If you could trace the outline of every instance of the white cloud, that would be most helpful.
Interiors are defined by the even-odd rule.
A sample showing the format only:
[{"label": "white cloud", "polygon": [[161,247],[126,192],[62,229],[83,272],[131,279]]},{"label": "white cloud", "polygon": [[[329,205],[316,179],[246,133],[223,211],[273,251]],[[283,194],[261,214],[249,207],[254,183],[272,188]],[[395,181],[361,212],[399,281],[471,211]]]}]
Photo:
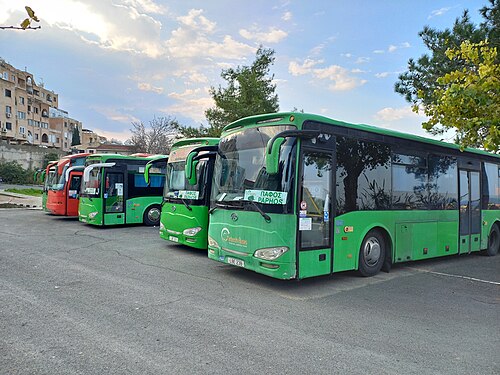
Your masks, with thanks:
[{"label": "white cloud", "polygon": [[411,46],[410,43],[406,42],[403,42],[396,46],[397,45],[389,45],[388,49],[386,50],[390,53],[392,53],[399,49],[408,48],[412,47]]},{"label": "white cloud", "polygon": [[213,106],[214,102],[208,93],[208,87],[203,89],[189,89],[181,93],[177,93],[173,92],[168,95],[170,98],[174,99],[178,102],[160,111],[170,114],[179,114],[200,123],[205,119],[205,110]]},{"label": "white cloud", "polygon": [[138,84],[137,86],[139,90],[149,92],[153,92],[158,94],[162,94],[164,90],[162,87],[156,87],[148,83],[143,82]]},{"label": "white cloud", "polygon": [[290,62],[289,67],[289,71],[293,76],[306,75],[311,75],[315,80],[320,81],[329,82],[328,88],[333,91],[346,91],[364,85],[367,81],[351,75],[351,72],[347,69],[337,65],[333,65],[323,68],[314,68],[324,60],[315,60],[307,59],[301,64],[295,61]]},{"label": "white cloud", "polygon": [[282,17],[282,20],[286,21],[290,21],[292,18],[293,17],[291,12],[288,11],[284,13]]},{"label": "white cloud", "polygon": [[132,115],[123,112],[123,111],[112,108],[106,107],[93,106],[95,107],[90,108],[102,115],[107,119],[113,121],[124,123],[128,125],[132,122],[139,122],[140,120],[136,117]]},{"label": "white cloud", "polygon": [[428,19],[430,19],[434,17],[441,16],[448,12],[448,11],[453,8],[450,7],[444,7],[437,10],[433,10],[429,16],[428,15]]},{"label": "white cloud", "polygon": [[213,34],[217,24],[202,16],[202,10],[190,10],[187,16],[177,17],[182,26],[172,31],[170,39],[165,42],[165,46],[168,50],[169,54],[178,58],[195,58],[203,57],[233,59],[242,59],[247,55],[254,52],[255,48],[246,44],[236,41],[229,35],[225,35],[221,42],[214,41],[209,38]]},{"label": "white cloud", "polygon": [[376,73],[375,76],[377,78],[385,78],[387,77],[392,73],[388,72],[382,72],[380,73]]},{"label": "white cloud", "polygon": [[390,122],[400,120],[405,118],[420,117],[419,115],[413,112],[410,106],[398,108],[387,107],[382,109],[376,113],[375,117],[377,120],[388,121]]},{"label": "white cloud", "polygon": [[357,64],[363,64],[368,63],[371,59],[368,57],[360,57],[354,62]]},{"label": "white cloud", "polygon": [[[112,3],[95,0],[82,1],[74,0],[34,0],[30,3],[40,20],[40,24],[45,28],[53,28],[71,31],[85,42],[106,49],[117,51],[124,51],[146,55],[153,58],[159,57],[164,52],[160,42],[160,33],[161,23],[143,12],[157,13],[164,9],[150,0],[116,0]],[[0,3],[5,19],[20,11],[25,16],[24,3],[15,1],[16,5],[5,6]]]},{"label": "white cloud", "polygon": [[254,40],[260,43],[277,43],[286,38],[288,34],[284,31],[280,29],[273,27],[270,28],[266,31],[261,31],[254,25],[250,30],[244,29],[240,29],[239,33],[242,37],[248,40]]},{"label": "white cloud", "polygon": [[386,52],[383,50],[374,50],[373,53],[376,54],[383,54]]}]

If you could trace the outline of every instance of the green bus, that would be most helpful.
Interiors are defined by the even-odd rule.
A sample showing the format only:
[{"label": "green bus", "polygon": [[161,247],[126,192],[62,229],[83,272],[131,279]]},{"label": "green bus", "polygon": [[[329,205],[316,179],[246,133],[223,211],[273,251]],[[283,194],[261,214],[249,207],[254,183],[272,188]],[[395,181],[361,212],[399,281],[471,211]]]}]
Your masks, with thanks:
[{"label": "green bus", "polygon": [[244,118],[226,126],[221,137],[215,163],[211,200],[208,246],[208,255],[210,259],[237,266],[280,279],[299,279],[357,269],[362,276],[372,276],[396,263],[485,250],[488,255],[498,254],[500,243],[500,156],[473,149],[462,150],[455,145],[370,126],[345,123],[320,116],[301,113],[275,113]]},{"label": "green bus", "polygon": [[151,174],[149,187],[144,178],[144,172],[147,162],[159,156],[130,156],[114,154],[95,154],[86,158],[80,197],[79,212],[79,220],[85,223],[102,226],[109,225],[136,224],[144,224],[150,226],[159,225],[162,196],[165,178],[165,163],[157,166],[157,170]]},{"label": "green bus", "polygon": [[[191,138],[178,141],[172,145],[166,169],[166,179],[162,207],[159,233],[162,239],[200,249],[207,249],[208,221],[208,211],[215,154],[219,138]],[[187,154],[191,155],[190,164],[194,169],[191,171],[185,172]],[[148,168],[146,168],[146,180],[148,180]],[[156,164],[155,160],[151,162],[152,166]]]}]

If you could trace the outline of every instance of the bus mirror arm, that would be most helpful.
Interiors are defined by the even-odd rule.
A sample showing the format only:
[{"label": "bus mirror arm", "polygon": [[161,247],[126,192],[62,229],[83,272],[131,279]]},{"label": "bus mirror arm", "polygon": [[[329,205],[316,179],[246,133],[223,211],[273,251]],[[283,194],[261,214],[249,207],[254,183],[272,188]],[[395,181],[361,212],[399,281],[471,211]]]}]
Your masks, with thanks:
[{"label": "bus mirror arm", "polygon": [[319,136],[320,132],[316,130],[288,130],[277,134],[272,138],[268,142],[266,146],[266,172],[271,175],[278,173],[279,166],[280,146],[285,142],[286,138],[291,137],[310,139]]}]

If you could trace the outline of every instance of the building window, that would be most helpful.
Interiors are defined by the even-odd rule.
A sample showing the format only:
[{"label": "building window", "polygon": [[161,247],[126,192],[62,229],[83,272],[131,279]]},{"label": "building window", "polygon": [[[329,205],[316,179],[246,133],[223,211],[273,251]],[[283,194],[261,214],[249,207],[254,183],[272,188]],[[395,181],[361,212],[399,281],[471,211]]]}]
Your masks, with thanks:
[{"label": "building window", "polygon": [[19,131],[21,134],[25,134],[25,128],[22,126],[19,127]]},{"label": "building window", "polygon": [[34,113],[37,114],[39,113],[39,111],[37,107],[33,107],[34,109]]},{"label": "building window", "polygon": [[12,124],[11,122],[7,122],[5,123],[6,129],[7,130],[12,130]]},{"label": "building window", "polygon": [[18,119],[26,119],[26,113],[21,111],[18,111],[17,113]]},{"label": "building window", "polygon": [[39,139],[39,135],[35,133],[35,140],[38,140]]},{"label": "building window", "polygon": [[8,80],[8,72],[3,72],[3,78],[4,80]]},{"label": "building window", "polygon": [[20,103],[22,105],[26,104],[25,103],[25,98],[23,97],[19,97]]},{"label": "building window", "polygon": [[42,112],[42,117],[48,117],[48,112],[44,109]]},{"label": "building window", "polygon": [[6,114],[9,114],[10,115],[12,111],[12,110],[11,106],[6,106]]},{"label": "building window", "polygon": [[28,110],[28,113],[31,113],[31,105],[28,105],[28,109],[27,107]]},{"label": "building window", "polygon": [[5,95],[6,97],[10,97],[12,96],[11,94],[11,90],[7,89],[5,89]]},{"label": "building window", "polygon": [[43,134],[42,137],[42,142],[44,143],[48,143],[48,138],[47,134]]}]

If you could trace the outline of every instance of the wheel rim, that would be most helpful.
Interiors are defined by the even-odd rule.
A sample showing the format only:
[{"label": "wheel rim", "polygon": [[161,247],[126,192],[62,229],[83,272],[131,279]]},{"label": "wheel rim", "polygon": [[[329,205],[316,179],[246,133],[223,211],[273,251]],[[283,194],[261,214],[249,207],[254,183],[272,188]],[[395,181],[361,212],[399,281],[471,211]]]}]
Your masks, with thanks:
[{"label": "wheel rim", "polygon": [[160,217],[160,210],[157,208],[153,208],[148,211],[147,216],[149,220],[154,222],[158,220]]},{"label": "wheel rim", "polygon": [[365,243],[363,250],[363,256],[365,261],[368,266],[373,267],[379,262],[381,254],[381,247],[380,243],[378,239],[374,237],[370,237]]}]

